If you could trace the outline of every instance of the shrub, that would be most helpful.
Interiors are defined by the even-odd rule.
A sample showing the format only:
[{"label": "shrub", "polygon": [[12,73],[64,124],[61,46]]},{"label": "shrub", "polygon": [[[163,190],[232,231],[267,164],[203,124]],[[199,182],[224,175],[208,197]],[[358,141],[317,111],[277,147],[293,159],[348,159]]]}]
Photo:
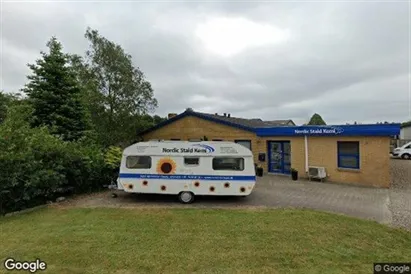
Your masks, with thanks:
[{"label": "shrub", "polygon": [[107,150],[105,156],[105,164],[110,168],[115,169],[119,167],[121,161],[122,153],[121,149],[120,147],[110,146]]},{"label": "shrub", "polygon": [[74,142],[66,142],[50,134],[47,128],[30,128],[29,123],[31,109],[27,104],[9,108],[6,120],[0,126],[0,213],[5,213],[35,206],[46,202],[64,194],[89,192],[101,189],[103,185],[109,183],[113,176],[113,168],[106,165],[102,149],[97,145],[85,140]]}]

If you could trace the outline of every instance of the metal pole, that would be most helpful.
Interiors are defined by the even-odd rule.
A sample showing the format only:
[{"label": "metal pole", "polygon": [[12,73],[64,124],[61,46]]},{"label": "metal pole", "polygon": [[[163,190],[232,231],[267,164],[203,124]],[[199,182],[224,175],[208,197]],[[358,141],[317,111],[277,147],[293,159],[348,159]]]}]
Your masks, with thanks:
[{"label": "metal pole", "polygon": [[307,174],[308,172],[308,139],[307,135],[304,136],[305,146],[305,170]]}]

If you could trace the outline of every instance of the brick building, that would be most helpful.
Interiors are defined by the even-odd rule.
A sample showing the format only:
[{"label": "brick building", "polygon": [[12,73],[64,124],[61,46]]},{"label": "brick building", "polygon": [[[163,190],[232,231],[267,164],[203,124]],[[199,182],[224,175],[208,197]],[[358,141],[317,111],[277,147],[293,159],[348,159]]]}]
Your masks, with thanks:
[{"label": "brick building", "polygon": [[249,148],[253,153],[255,162],[261,165],[266,173],[281,174],[289,174],[292,167],[298,171],[300,177],[307,177],[308,167],[312,166],[325,167],[327,175],[327,181],[349,183],[388,188],[390,184],[390,162],[389,149],[391,136],[399,134],[400,124],[348,125],[322,126],[296,126],[292,120],[285,120],[263,121],[259,119],[246,119],[233,117],[229,114],[222,115],[201,113],[188,109],[179,115],[170,114],[168,120],[138,134],[144,141],[153,140],[175,140],[198,141],[202,140],[215,141],[230,141],[239,143]]}]

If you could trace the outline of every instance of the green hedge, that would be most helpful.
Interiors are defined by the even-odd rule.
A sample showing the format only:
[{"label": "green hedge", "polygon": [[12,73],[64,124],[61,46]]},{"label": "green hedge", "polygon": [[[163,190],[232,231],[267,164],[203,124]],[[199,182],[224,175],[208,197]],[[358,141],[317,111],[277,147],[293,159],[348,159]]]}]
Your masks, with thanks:
[{"label": "green hedge", "polygon": [[28,121],[32,110],[27,106],[19,106],[9,110],[7,118],[0,126],[0,213],[3,214],[39,205],[55,199],[60,196],[65,195],[95,191],[110,183],[115,176],[115,167],[105,164],[105,154],[100,146],[84,140],[77,142],[65,142],[55,136],[51,135],[46,128],[30,128]]}]

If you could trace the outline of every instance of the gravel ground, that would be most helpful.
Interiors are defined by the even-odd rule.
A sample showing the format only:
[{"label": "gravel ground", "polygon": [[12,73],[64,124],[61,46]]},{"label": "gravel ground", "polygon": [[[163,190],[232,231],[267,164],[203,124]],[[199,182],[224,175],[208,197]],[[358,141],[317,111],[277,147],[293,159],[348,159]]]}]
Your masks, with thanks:
[{"label": "gravel ground", "polygon": [[411,229],[411,160],[393,159],[391,160],[392,184],[392,188],[389,194],[389,208],[392,213],[392,223],[394,226],[406,228]]},{"label": "gravel ground", "polygon": [[392,189],[403,190],[411,190],[411,160],[393,159],[391,161],[391,169],[392,185]]}]

